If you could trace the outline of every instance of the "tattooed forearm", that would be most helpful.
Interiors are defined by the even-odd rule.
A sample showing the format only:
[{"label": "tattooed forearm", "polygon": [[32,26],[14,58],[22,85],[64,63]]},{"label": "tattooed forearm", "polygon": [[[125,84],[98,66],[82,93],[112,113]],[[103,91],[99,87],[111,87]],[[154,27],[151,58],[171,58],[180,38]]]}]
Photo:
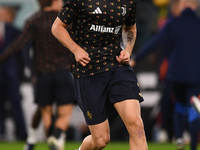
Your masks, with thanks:
[{"label": "tattooed forearm", "polygon": [[136,40],[136,35],[137,31],[136,29],[136,25],[132,26],[123,26],[122,38],[123,44],[124,47],[122,48],[126,49],[129,48],[127,49],[132,50]]},{"label": "tattooed forearm", "polygon": [[135,40],[134,33],[132,31],[128,31],[127,40],[128,43],[129,41],[131,45]]}]

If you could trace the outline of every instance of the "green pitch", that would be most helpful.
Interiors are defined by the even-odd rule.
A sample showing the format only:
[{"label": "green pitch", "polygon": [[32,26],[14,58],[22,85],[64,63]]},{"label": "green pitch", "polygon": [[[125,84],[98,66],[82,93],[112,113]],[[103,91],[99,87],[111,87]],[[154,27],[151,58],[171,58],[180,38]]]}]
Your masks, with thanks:
[{"label": "green pitch", "polygon": [[[13,142],[15,143],[0,142],[0,150],[23,150],[24,142]],[[171,143],[163,144],[148,143],[149,150],[176,150],[176,149],[175,145]],[[124,142],[110,142],[104,150],[129,150],[129,148],[128,143]],[[76,142],[66,142],[65,149],[66,150],[74,150],[80,146],[80,143]],[[35,148],[34,150],[49,150],[46,144],[44,143],[38,143]],[[189,150],[189,146],[187,145],[185,150]],[[200,146],[199,149],[197,150],[200,150]]]}]

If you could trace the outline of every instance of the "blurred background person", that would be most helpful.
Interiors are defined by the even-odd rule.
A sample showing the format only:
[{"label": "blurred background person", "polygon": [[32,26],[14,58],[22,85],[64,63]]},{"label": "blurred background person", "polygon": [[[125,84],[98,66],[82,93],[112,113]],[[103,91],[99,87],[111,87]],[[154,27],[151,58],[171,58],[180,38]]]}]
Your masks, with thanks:
[{"label": "blurred background person", "polygon": [[[65,133],[69,125],[71,114],[75,100],[75,94],[73,86],[73,79],[69,69],[70,69],[72,58],[72,54],[69,50],[64,47],[55,39],[51,33],[51,27],[54,21],[63,5],[63,0],[38,0],[41,8],[41,11],[40,11],[29,18],[26,23],[25,27],[22,33],[18,38],[11,46],[7,47],[5,51],[0,55],[0,61],[2,62],[6,60],[11,56],[19,52],[22,48],[27,46],[27,44],[31,43],[33,47],[34,51],[33,57],[34,67],[34,72],[36,77],[35,86],[35,102],[39,105],[47,139],[48,144],[51,150],[55,149],[55,146],[59,150],[64,150]],[[54,101],[56,101],[57,107],[57,117],[54,124],[54,128],[51,129],[53,109],[52,105]],[[29,136],[25,150],[29,150],[33,149],[35,142],[34,136],[32,137]],[[36,109],[36,113],[38,116],[35,126],[31,126],[36,129],[39,119],[39,115]]]},{"label": "blurred background person", "polygon": [[168,62],[166,78],[169,86],[171,97],[174,102],[174,112],[173,116],[174,128],[174,134],[178,150],[184,149],[183,132],[186,127],[186,121],[187,119],[189,131],[191,136],[191,150],[197,150],[197,142],[199,129],[199,125],[200,121],[198,112],[194,109],[190,103],[191,96],[198,96],[200,93],[200,71],[199,66],[200,62],[199,55],[200,57],[200,52],[199,50],[200,44],[198,40],[200,37],[200,32],[199,28],[200,24],[200,20],[195,11],[198,6],[198,0],[179,0],[178,3],[181,13],[179,17],[169,20],[163,28],[151,41],[146,44],[137,56],[136,60],[140,56],[144,55],[160,46],[163,47],[164,55]]},{"label": "blurred background person", "polygon": [[[158,142],[163,142],[172,141],[173,135],[173,123],[172,125],[173,117],[173,111],[174,103],[171,98],[170,95],[170,90],[168,82],[166,82],[166,77],[168,66],[168,61],[165,57],[163,53],[163,52],[159,53],[158,54],[159,60],[158,61],[160,65],[159,70],[159,85],[161,89],[162,95],[162,96],[159,103],[160,110],[160,117],[158,114],[157,119],[158,117],[155,127],[159,126],[160,130],[154,140]],[[134,59],[131,59],[130,63],[132,67],[134,67],[136,63],[142,59],[148,54],[148,55],[155,51],[155,50],[160,51],[158,50],[164,51],[163,49],[167,48],[165,47],[159,47],[160,44],[158,40],[159,40],[160,36],[162,37],[164,35],[160,35],[155,37],[154,37],[144,44],[140,51],[137,54]],[[180,15],[181,11],[179,7],[179,0],[171,0],[169,3],[168,11],[166,17],[163,16],[166,16],[162,14],[160,18],[158,20],[158,30],[161,30],[166,23],[172,19],[177,17]],[[161,4],[159,0],[155,3],[160,6]],[[162,4],[162,6],[165,10],[166,5]],[[156,47],[155,49],[151,49],[152,47]],[[157,33],[160,34],[161,32]],[[163,10],[161,11],[160,9],[161,13]]]},{"label": "blurred background person", "polygon": [[[5,123],[6,112],[7,110],[5,105],[8,101],[11,105],[11,109],[10,109],[12,117],[13,117],[16,128],[16,137],[20,140],[25,140],[27,136],[27,134],[25,122],[23,112],[21,105],[21,96],[19,86],[20,88],[20,82],[22,78],[23,67],[24,67],[22,56],[22,53],[20,53],[16,56],[11,58],[6,62],[2,65],[0,67],[0,137],[3,138],[5,133],[5,127],[4,123]],[[14,18],[16,10],[12,8],[4,6],[0,6],[0,52],[1,54],[10,43],[15,39],[16,39],[20,32],[18,29],[11,25]]]}]

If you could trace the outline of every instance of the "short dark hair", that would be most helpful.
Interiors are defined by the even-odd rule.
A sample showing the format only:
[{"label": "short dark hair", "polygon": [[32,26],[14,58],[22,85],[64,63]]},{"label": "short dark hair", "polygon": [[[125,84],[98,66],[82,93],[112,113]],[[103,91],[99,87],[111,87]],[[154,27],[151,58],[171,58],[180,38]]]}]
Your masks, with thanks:
[{"label": "short dark hair", "polygon": [[51,6],[53,0],[38,0],[39,3],[41,8],[42,9],[46,7]]}]

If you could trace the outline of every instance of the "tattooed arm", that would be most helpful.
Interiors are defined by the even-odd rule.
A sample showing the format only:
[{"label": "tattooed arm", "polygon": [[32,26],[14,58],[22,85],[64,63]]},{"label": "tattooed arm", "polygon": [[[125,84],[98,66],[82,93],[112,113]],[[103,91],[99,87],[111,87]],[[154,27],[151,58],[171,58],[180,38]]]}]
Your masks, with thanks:
[{"label": "tattooed arm", "polygon": [[122,39],[125,49],[122,51],[121,52],[119,56],[116,56],[116,60],[117,59],[119,63],[126,64],[128,64],[130,60],[130,57],[132,53],[132,50],[135,44],[136,36],[137,33],[136,24],[132,26],[124,26],[123,28]]}]

